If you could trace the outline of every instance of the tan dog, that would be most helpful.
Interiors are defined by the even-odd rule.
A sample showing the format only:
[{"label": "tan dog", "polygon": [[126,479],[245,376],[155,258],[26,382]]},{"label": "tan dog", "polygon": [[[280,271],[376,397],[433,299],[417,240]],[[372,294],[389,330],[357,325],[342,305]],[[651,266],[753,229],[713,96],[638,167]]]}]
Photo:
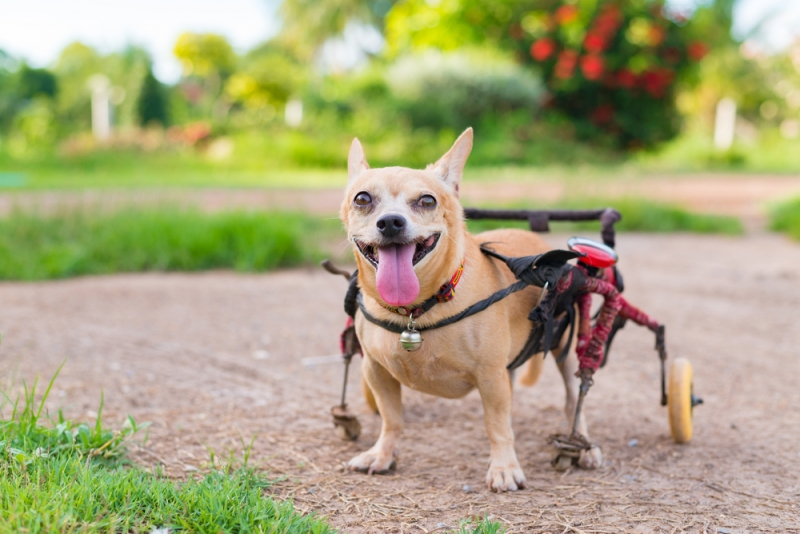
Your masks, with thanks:
[{"label": "tan dog", "polygon": [[[512,256],[540,254],[550,248],[536,233],[518,230],[498,230],[473,236],[467,232],[458,195],[463,168],[472,147],[473,134],[470,128],[461,135],[447,154],[423,171],[399,167],[369,169],[359,140],[353,140],[348,159],[349,180],[340,213],[353,246],[359,271],[358,281],[367,312],[379,319],[405,326],[409,318],[389,310],[387,306],[416,306],[438,292],[464,261],[465,267],[453,299],[437,304],[416,320],[421,328],[457,313],[516,281],[506,266],[482,253],[478,245],[490,241],[498,252]],[[442,397],[458,399],[477,387],[483,401],[486,428],[491,448],[486,484],[495,492],[525,488],[525,477],[516,456],[511,422],[512,380],[506,367],[521,350],[532,329],[527,313],[535,306],[540,289],[532,287],[513,294],[481,312],[446,327],[423,332],[424,341],[419,352],[405,352],[396,334],[369,322],[358,312],[355,323],[364,356],[362,370],[368,396],[371,391],[382,419],[381,435],[373,447],[348,461],[349,469],[374,473],[386,472],[394,465],[398,440],[403,428],[401,385]],[[574,375],[579,365],[573,352],[559,366],[567,390],[566,415],[571,423],[577,399],[579,380]],[[538,378],[543,361],[541,354],[531,358],[522,383],[533,384]],[[591,468],[602,464],[602,454],[596,447],[582,456],[580,466]],[[579,431],[587,437],[586,424],[582,419]]]}]

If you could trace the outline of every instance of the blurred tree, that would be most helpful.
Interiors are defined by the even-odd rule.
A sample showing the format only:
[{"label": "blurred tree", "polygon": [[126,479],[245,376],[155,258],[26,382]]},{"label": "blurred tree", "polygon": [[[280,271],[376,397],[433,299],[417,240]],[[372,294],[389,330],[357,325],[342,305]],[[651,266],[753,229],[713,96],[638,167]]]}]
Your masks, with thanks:
[{"label": "blurred tree", "polygon": [[51,97],[55,97],[57,90],[57,83],[55,75],[46,69],[41,68],[37,69],[31,68],[25,63],[23,63],[17,74],[16,91],[20,98],[27,100],[40,96]]},{"label": "blurred tree", "polygon": [[413,49],[435,48],[447,51],[470,45],[488,45],[499,46],[507,40],[510,27],[514,21],[518,21],[528,12],[537,8],[541,9],[543,2],[535,0],[445,0],[431,2],[424,0],[400,0],[393,7],[386,17],[385,32],[388,54],[395,55]]},{"label": "blurred tree", "polygon": [[245,113],[246,123],[253,125],[272,119],[291,96],[299,93],[308,79],[309,64],[300,61],[284,46],[275,42],[268,42],[255,48],[243,57],[238,71],[227,80],[225,87],[225,94],[237,108],[236,110]]},{"label": "blurred tree", "polygon": [[102,74],[108,77],[114,88],[114,121],[119,126],[132,126],[139,123],[136,108],[137,97],[142,85],[142,81],[149,67],[151,61],[147,52],[139,47],[130,46],[119,52],[102,55],[92,48],[76,41],[64,48],[55,64],[54,71],[59,83],[57,107],[58,122],[66,134],[89,130],[91,117],[90,92],[88,81],[93,75]]},{"label": "blurred tree", "polygon": [[165,127],[168,123],[168,115],[167,100],[164,87],[153,75],[152,68],[148,65],[136,103],[136,110],[138,122],[141,126],[148,126],[154,123]]},{"label": "blurred tree", "polygon": [[13,87],[13,71],[17,68],[16,61],[8,54],[4,51],[0,49],[0,133],[5,132],[9,127],[14,115],[17,103],[17,99]]},{"label": "blurred tree", "polygon": [[223,36],[211,33],[201,34],[186,32],[179,36],[173,51],[183,66],[183,80],[181,84],[182,93],[191,106],[185,110],[186,116],[194,119],[207,120],[211,118],[219,121],[226,120],[230,105],[223,91],[226,81],[236,71],[239,59],[228,42]]},{"label": "blurred tree", "polygon": [[382,31],[385,17],[397,0],[284,0],[280,8],[283,24],[278,40],[301,58],[307,61],[311,59],[321,45],[331,38],[340,36],[349,23],[359,23],[372,25]]},{"label": "blurred tree", "polygon": [[30,149],[48,145],[54,137],[53,116],[54,98],[57,94],[58,84],[55,75],[46,69],[33,69],[25,63],[18,63],[5,52],[0,52],[0,132],[8,133],[11,151],[21,156]]},{"label": "blurred tree", "polygon": [[238,59],[230,44],[223,36],[211,33],[199,34],[188,32],[179,35],[173,51],[175,56],[182,63],[184,76],[195,76],[201,78],[217,77],[219,79],[223,79],[230,75],[236,67]]}]

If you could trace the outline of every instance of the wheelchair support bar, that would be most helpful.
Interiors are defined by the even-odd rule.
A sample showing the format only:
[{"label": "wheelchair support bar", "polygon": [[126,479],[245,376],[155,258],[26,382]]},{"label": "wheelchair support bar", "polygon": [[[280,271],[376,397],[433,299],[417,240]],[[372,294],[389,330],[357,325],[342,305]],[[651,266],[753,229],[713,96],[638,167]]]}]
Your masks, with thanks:
[{"label": "wheelchair support bar", "polygon": [[610,208],[591,210],[507,210],[464,208],[464,214],[467,219],[477,220],[482,219],[509,220],[519,220],[528,221],[531,230],[537,232],[549,232],[549,221],[574,221],[572,222],[598,220],[601,224],[601,234],[604,243],[613,248],[615,244],[615,231],[614,226],[622,217],[617,210]]}]

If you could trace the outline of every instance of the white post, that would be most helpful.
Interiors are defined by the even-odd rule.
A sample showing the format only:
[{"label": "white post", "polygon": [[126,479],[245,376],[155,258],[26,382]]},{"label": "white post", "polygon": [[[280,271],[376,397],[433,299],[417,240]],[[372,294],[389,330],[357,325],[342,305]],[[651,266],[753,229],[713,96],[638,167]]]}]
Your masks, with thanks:
[{"label": "white post", "polygon": [[104,74],[97,74],[89,78],[88,84],[92,92],[91,102],[92,124],[92,130],[94,135],[98,140],[103,141],[109,138],[111,131],[111,122],[112,120],[110,99],[111,95],[111,85],[109,80]]},{"label": "white post", "polygon": [[287,101],[285,108],[285,121],[287,125],[293,128],[300,126],[303,116],[303,105],[301,100],[294,98]]},{"label": "white post", "polygon": [[717,149],[723,151],[730,149],[733,143],[735,130],[736,118],[736,104],[731,98],[724,98],[717,103],[716,111],[714,135],[714,144]]}]

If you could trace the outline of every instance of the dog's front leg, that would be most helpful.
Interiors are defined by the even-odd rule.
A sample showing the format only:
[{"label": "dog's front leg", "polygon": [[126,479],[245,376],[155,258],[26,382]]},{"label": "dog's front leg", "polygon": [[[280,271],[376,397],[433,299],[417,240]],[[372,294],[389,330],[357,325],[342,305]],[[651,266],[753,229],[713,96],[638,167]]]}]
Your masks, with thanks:
[{"label": "dog's front leg", "polygon": [[378,440],[373,447],[350,460],[348,466],[350,470],[364,471],[370,474],[386,472],[394,466],[396,459],[396,445],[403,429],[403,423],[401,385],[384,367],[365,354],[362,366],[362,373],[374,395],[382,421],[381,432]]},{"label": "dog's front leg", "polygon": [[505,368],[501,368],[497,372],[483,376],[479,382],[478,386],[484,409],[485,424],[491,447],[490,464],[486,479],[486,483],[491,490],[499,492],[521,489],[526,487],[526,480],[518,461],[514,448],[514,438],[511,423],[512,388],[510,375]]}]

